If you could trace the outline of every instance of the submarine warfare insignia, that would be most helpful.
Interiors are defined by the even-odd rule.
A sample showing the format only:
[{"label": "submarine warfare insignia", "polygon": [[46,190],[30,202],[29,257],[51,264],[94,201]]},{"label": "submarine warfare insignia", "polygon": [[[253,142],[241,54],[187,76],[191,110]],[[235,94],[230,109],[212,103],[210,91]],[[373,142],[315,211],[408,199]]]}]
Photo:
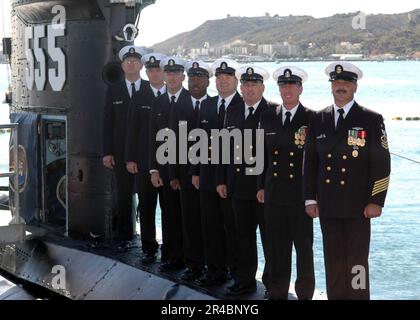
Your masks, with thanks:
[{"label": "submarine warfare insignia", "polygon": [[352,128],[354,129],[348,131],[348,137],[347,141],[349,146],[353,147],[352,157],[357,158],[359,155],[359,148],[361,148],[365,147],[366,143],[366,131],[362,130],[362,128]]},{"label": "submarine warfare insignia", "polygon": [[302,149],[305,143],[306,138],[307,134],[308,128],[307,126],[302,126],[296,131],[294,136],[295,140],[295,145],[300,149]]}]

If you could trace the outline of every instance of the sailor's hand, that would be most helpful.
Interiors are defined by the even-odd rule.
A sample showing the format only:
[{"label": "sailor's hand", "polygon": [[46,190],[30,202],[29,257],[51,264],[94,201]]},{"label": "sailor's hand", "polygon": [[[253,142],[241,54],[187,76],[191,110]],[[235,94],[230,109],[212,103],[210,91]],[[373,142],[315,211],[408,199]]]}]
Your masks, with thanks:
[{"label": "sailor's hand", "polygon": [[305,207],[306,213],[312,218],[318,218],[319,216],[319,208],[317,204],[310,204]]},{"label": "sailor's hand", "polygon": [[225,185],[218,185],[216,190],[217,190],[218,193],[220,197],[226,199],[227,197],[227,186]]},{"label": "sailor's hand", "polygon": [[138,169],[137,164],[136,162],[128,162],[126,165],[127,171],[132,174],[136,174],[138,173]]},{"label": "sailor's hand", "polygon": [[103,165],[109,169],[113,169],[115,166],[115,161],[113,156],[112,155],[108,155],[103,157]]},{"label": "sailor's hand", "polygon": [[364,215],[367,219],[380,217],[382,212],[382,207],[376,204],[371,203],[367,205],[364,210]]},{"label": "sailor's hand", "polygon": [[156,188],[158,188],[164,185],[163,182],[163,181],[160,176],[159,172],[156,171],[151,173],[151,181],[152,185]]},{"label": "sailor's hand", "polygon": [[177,190],[181,190],[181,185],[179,179],[174,179],[170,181],[170,185],[172,189],[176,191]]},{"label": "sailor's hand", "polygon": [[198,190],[199,190],[200,178],[201,177],[197,176],[193,175],[192,178],[192,183],[194,187]]},{"label": "sailor's hand", "polygon": [[260,189],[257,193],[257,199],[259,203],[264,203],[265,195],[264,189]]}]

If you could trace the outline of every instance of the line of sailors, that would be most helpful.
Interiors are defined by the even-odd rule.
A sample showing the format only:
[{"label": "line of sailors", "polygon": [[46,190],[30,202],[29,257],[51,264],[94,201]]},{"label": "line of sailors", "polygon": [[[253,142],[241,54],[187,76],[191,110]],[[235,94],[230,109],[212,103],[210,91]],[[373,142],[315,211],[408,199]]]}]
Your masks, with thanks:
[{"label": "line of sailors", "polygon": [[[295,288],[298,299],[312,299],[315,287],[313,252],[313,218],[320,216],[323,235],[328,297],[334,299],[369,298],[369,287],[353,289],[349,273],[354,263],[367,269],[370,233],[370,218],[380,215],[375,207],[366,213],[368,203],[383,208],[389,177],[389,154],[382,117],[357,105],[353,97],[362,74],[356,66],[346,62],[329,64],[326,71],[332,82],[335,105],[316,113],[304,107],[299,100],[307,75],[304,70],[293,66],[281,67],[272,74],[278,84],[283,103],[279,105],[266,101],[263,96],[268,72],[257,65],[240,66],[236,61],[222,58],[209,65],[201,61],[186,62],[177,57],[169,57],[156,53],[146,54],[137,46],[125,46],[119,53],[126,79],[109,87],[106,100],[104,119],[104,165],[116,172],[117,226],[119,239],[132,240],[135,224],[131,211],[133,188],[139,197],[139,215],[143,255],[142,260],[145,264],[154,262],[159,248],[156,238],[155,215],[158,198],[161,207],[162,238],[160,271],[169,272],[186,268],[181,280],[192,281],[203,287],[226,284],[233,277],[233,285],[227,287],[226,294],[236,296],[256,291],[257,253],[257,226],[260,231],[265,263],[262,279],[269,299],[287,299],[291,274],[292,246],[296,249],[297,276]],[[159,130],[172,129],[176,134],[180,125],[186,125],[188,132],[195,128],[204,129],[211,138],[211,129],[253,129],[252,143],[246,146],[243,140],[242,150],[251,149],[252,157],[256,157],[258,139],[256,129],[264,129],[264,172],[259,176],[246,174],[246,163],[235,163],[234,149],[242,146],[231,145],[230,164],[159,164],[155,154],[165,142],[155,139]],[[207,93],[210,78],[215,74],[218,96],[210,97]],[[364,144],[349,144],[347,131],[355,130],[355,142],[362,131]],[[140,78],[140,71],[144,65],[149,82]],[[188,90],[182,87],[186,70],[188,77]],[[307,172],[304,185],[302,177],[303,168]],[[303,156],[305,147],[307,153],[304,165]],[[335,109],[345,110],[344,116]],[[239,82],[242,95],[237,91]],[[210,137],[208,148],[211,157]]]}]

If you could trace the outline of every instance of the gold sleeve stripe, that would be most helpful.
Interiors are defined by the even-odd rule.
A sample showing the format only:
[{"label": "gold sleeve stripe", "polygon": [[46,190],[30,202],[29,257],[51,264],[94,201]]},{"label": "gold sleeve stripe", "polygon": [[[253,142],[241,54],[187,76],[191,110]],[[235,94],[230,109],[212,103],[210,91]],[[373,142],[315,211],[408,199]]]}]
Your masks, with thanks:
[{"label": "gold sleeve stripe", "polygon": [[388,188],[389,187],[384,187],[381,189],[379,189],[375,191],[375,189],[372,193],[372,196],[374,196],[378,194],[387,190]]},{"label": "gold sleeve stripe", "polygon": [[372,192],[372,196],[376,196],[375,195],[387,190],[388,189],[390,177],[389,176],[385,178],[377,181],[374,184],[374,186]]},{"label": "gold sleeve stripe", "polygon": [[379,187],[385,185],[389,183],[389,180],[385,181],[379,183],[375,183],[373,188]]},{"label": "gold sleeve stripe", "polygon": [[391,176],[388,176],[384,178],[379,180],[375,181],[375,184],[381,183],[387,181],[389,181],[390,177]]},{"label": "gold sleeve stripe", "polygon": [[386,184],[384,185],[375,187],[374,189],[373,187],[372,193],[374,193],[378,190],[385,188],[387,189],[388,188],[388,184]]}]

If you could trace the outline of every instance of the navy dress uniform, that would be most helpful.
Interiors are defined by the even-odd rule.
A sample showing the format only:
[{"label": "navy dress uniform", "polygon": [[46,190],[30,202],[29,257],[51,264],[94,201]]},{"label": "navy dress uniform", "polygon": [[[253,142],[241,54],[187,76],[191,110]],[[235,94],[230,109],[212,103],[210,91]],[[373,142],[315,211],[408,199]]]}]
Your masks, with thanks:
[{"label": "navy dress uniform", "polygon": [[[134,181],[133,177],[126,169],[126,150],[127,118],[130,101],[134,93],[142,87],[147,87],[149,82],[139,79],[131,84],[127,79],[108,86],[104,111],[103,134],[103,150],[104,156],[113,156],[115,160],[115,166],[114,170],[115,174],[116,192],[116,230],[117,237],[123,240],[132,240],[135,228],[132,206],[133,185]],[[119,53],[119,58],[123,61],[127,58],[133,56],[139,59],[145,53],[142,48],[134,46],[126,46],[121,49]]]},{"label": "navy dress uniform", "polygon": [[[264,190],[264,210],[267,250],[267,268],[269,275],[268,281],[264,283],[268,291],[269,299],[287,299],[291,275],[292,248],[295,247],[296,251],[297,276],[295,284],[295,290],[299,299],[312,299],[315,287],[315,281],[313,255],[313,221],[305,212],[302,187],[302,170],[304,146],[310,118],[313,112],[299,103],[295,107],[287,109],[284,105],[269,109],[262,114],[259,128],[264,130],[265,137],[264,142],[265,159],[264,171],[258,178],[258,190]],[[296,84],[301,86],[307,78],[306,71],[293,66],[286,66],[276,70],[273,75],[279,86],[287,84]]]},{"label": "navy dress uniform", "polygon": [[[257,175],[250,175],[246,174],[247,165],[244,162],[239,164],[235,162],[234,155],[234,148],[240,148],[239,145],[231,145],[230,160],[229,164],[219,166],[218,175],[218,185],[222,184],[227,185],[228,196],[232,199],[232,205],[234,216],[237,249],[236,247],[237,268],[234,278],[235,282],[233,286],[229,287],[228,295],[237,295],[256,291],[256,281],[255,277],[258,265],[256,230],[259,225],[264,252],[266,249],[264,223],[264,209],[262,204],[258,202],[256,197],[257,189]],[[278,105],[266,101],[261,95],[261,99],[255,106],[250,106],[246,105],[245,101],[230,107],[225,126],[228,130],[239,129],[244,137],[244,133],[247,128],[253,130],[252,144],[247,146],[243,140],[242,150],[252,150],[252,157],[256,159],[256,148],[257,138],[256,129],[258,128],[261,114],[270,108],[274,108]],[[269,74],[265,69],[255,66],[243,66],[236,71],[236,76],[244,83],[252,81],[262,82],[268,78]],[[263,279],[267,277],[266,269],[264,270]]]},{"label": "navy dress uniform", "polygon": [[[206,131],[208,137],[211,137],[208,141],[208,163],[201,163],[191,167],[191,171],[192,175],[199,176],[200,181],[199,186],[201,212],[203,223],[203,228],[205,260],[207,267],[207,272],[205,276],[199,280],[198,284],[204,286],[210,286],[224,283],[227,279],[227,271],[228,267],[233,276],[236,269],[236,265],[234,259],[235,251],[234,247],[235,236],[233,218],[232,206],[230,198],[220,198],[216,190],[217,186],[217,168],[222,159],[217,163],[211,163],[212,151],[211,141],[212,141],[212,129],[222,129],[225,121],[225,116],[230,107],[243,101],[239,93],[236,91],[227,97],[216,96],[203,101],[201,107],[197,127]],[[234,76],[239,64],[235,61],[227,59],[222,59],[213,63],[212,70],[216,76],[223,74]]]},{"label": "navy dress uniform", "polygon": [[[178,162],[174,165],[170,165],[170,180],[177,179],[180,183],[180,189],[183,231],[184,258],[188,268],[181,278],[184,280],[195,280],[202,275],[205,267],[202,222],[200,210],[200,201],[199,191],[192,185],[191,164],[187,158],[187,164],[182,164]],[[208,98],[208,94],[199,98],[193,98],[189,92],[189,97],[181,101],[179,101],[173,110],[171,121],[173,130],[177,136],[177,142],[179,139],[178,130],[186,129],[188,133],[197,127],[197,122],[201,104]],[[212,74],[210,67],[205,62],[194,60],[187,63],[185,67],[188,76],[211,78]],[[188,148],[194,143],[189,142]],[[181,151],[177,150],[178,157]],[[176,145],[179,146],[179,141]]]},{"label": "navy dress uniform", "polygon": [[[161,130],[165,130],[169,131],[172,127],[173,120],[172,120],[174,109],[183,104],[191,102],[190,94],[186,89],[182,88],[177,94],[170,95],[168,91],[157,98],[152,106],[152,112],[150,128],[151,132],[149,168],[149,172],[158,171],[163,182],[162,192],[163,196],[162,221],[162,237],[163,245],[167,254],[167,261],[162,261],[161,270],[168,271],[184,267],[183,254],[183,237],[182,218],[180,196],[179,190],[173,190],[170,185],[170,163],[164,164],[159,163],[156,158],[156,154],[159,147],[167,141],[156,141],[156,135]],[[174,57],[167,57],[160,62],[160,66],[165,72],[169,71],[183,72],[185,64],[184,60]],[[168,155],[168,150],[165,154]]]},{"label": "navy dress uniform", "polygon": [[[368,205],[384,206],[390,175],[390,157],[383,119],[381,115],[363,107],[353,100],[340,108],[335,104],[317,112],[311,121],[305,150],[304,171],[304,194],[307,205],[317,202],[323,238],[328,299],[370,299],[368,261],[370,238],[370,219],[365,216],[365,211]],[[339,62],[328,65],[326,72],[332,82],[342,80],[356,83],[362,76],[361,70],[349,62]]]},{"label": "navy dress uniform", "polygon": [[[137,174],[135,174],[135,190],[139,196],[139,204],[137,209],[139,218],[143,255],[142,260],[145,264],[155,261],[155,255],[159,247],[156,237],[156,225],[155,221],[157,201],[159,192],[159,197],[161,210],[165,210],[162,199],[162,188],[154,188],[150,180],[149,166],[150,136],[150,126],[153,103],[158,96],[147,81],[143,81],[139,91],[137,91],[131,101],[129,110],[127,128],[126,153],[126,163],[133,162],[137,164]],[[160,68],[160,62],[164,55],[157,53],[151,53],[146,55],[142,56],[141,61],[146,69],[156,68]],[[162,253],[164,260],[166,255],[163,246]]]}]

